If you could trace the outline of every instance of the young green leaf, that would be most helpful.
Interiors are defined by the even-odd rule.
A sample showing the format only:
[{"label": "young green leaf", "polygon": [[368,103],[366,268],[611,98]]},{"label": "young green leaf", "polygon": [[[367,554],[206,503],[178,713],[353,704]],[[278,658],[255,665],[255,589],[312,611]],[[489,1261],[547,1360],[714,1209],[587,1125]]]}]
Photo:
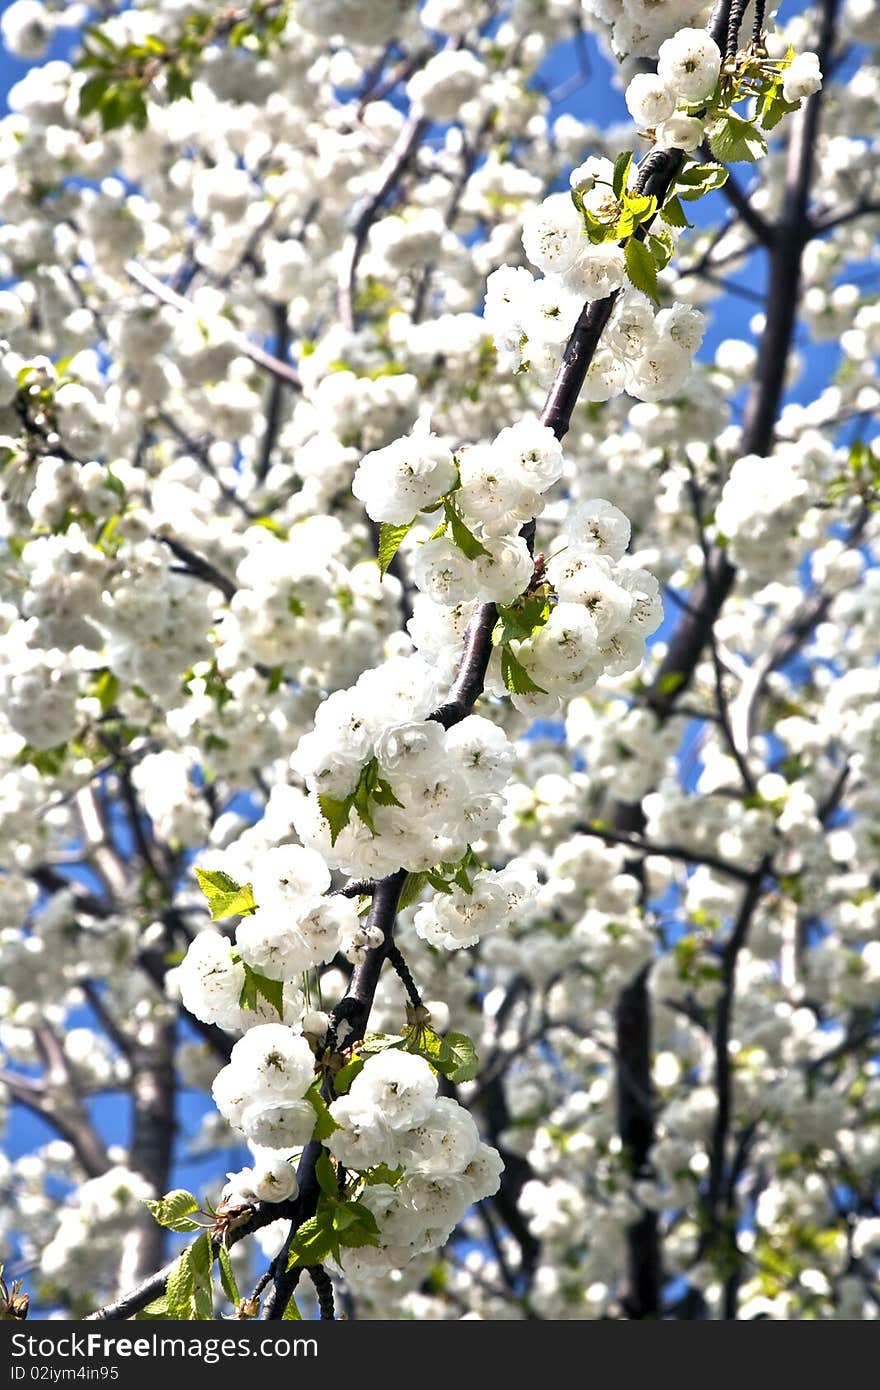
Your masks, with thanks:
[{"label": "young green leaf", "polygon": [[678,198],[687,201],[695,201],[710,192],[718,189],[729,179],[728,171],[720,165],[711,164],[691,164],[680,171],[676,178],[675,193]]},{"label": "young green leaf", "polygon": [[209,1234],[206,1232],[194,1242],[190,1250],[193,1281],[192,1316],[194,1320],[212,1320],[214,1311],[213,1304],[213,1291],[212,1272],[214,1255]]},{"label": "young green leaf", "polygon": [[486,555],[490,553],[468,527],[452,502],[447,501],[445,505],[446,516],[452,535],[453,542],[464,554],[470,560],[476,560],[479,556]]},{"label": "young green leaf", "polygon": [[538,693],[546,693],[543,688],[535,683],[519,660],[512,652],[509,646],[505,645],[501,649],[501,667],[502,677],[505,687],[509,692],[517,694]]},{"label": "young green leaf", "polygon": [[187,1320],[191,1318],[194,1283],[191,1249],[187,1248],[181,1254],[178,1260],[170,1269],[166,1279],[166,1299],[171,1319]]},{"label": "young green leaf", "polygon": [[398,912],[417,900],[428,881],[428,873],[422,870],[417,872],[409,872],[404,882],[398,904]]},{"label": "young green leaf", "polygon": [[352,808],[354,803],[354,795],[342,799],[338,799],[324,794],[319,794],[318,799],[319,807],[322,815],[329,825],[331,838],[331,845],[335,846],[337,840],[342,831],[348,825]]},{"label": "young green leaf", "polygon": [[228,1248],[222,1244],[218,1247],[218,1259],[221,1283],[224,1292],[235,1308],[240,1302],[240,1296]]},{"label": "young green leaf", "polygon": [[615,197],[620,199],[628,185],[628,180],[633,160],[633,154],[627,151],[620,154],[615,161],[613,173],[612,186]]},{"label": "young green leaf", "polygon": [[474,1045],[470,1038],[461,1033],[452,1032],[445,1035],[442,1041],[439,1069],[453,1084],[473,1080],[478,1073],[479,1063]]},{"label": "young green leaf", "polygon": [[299,1228],[290,1246],[288,1264],[289,1269],[299,1265],[308,1266],[322,1263],[332,1254],[337,1253],[339,1243],[334,1229],[331,1211],[325,1208],[303,1223]]},{"label": "young green leaf", "polygon": [[200,887],[208,903],[212,921],[232,916],[245,916],[254,914],[257,906],[254,899],[251,884],[240,885],[229,875],[221,871],[195,868],[194,872]]},{"label": "young green leaf", "polygon": [[180,1233],[193,1231],[199,1229],[199,1223],[191,1220],[191,1213],[199,1211],[199,1203],[197,1198],[187,1190],[178,1189],[170,1192],[160,1199],[145,1199],[144,1203],[150,1211],[157,1223],[166,1228]]},{"label": "young green leaf", "polygon": [[379,533],[378,558],[381,577],[386,574],[402,542],[414,523],[411,521],[401,525],[396,525],[384,522],[380,524]]},{"label": "young green leaf", "polygon": [[741,162],[754,162],[767,152],[767,146],[765,138],[752,122],[742,118],[731,110],[727,110],[720,113],[709,132],[709,143],[712,153],[722,163]]},{"label": "young green leaf", "polygon": [[635,237],[631,237],[626,246],[625,253],[626,270],[629,279],[635,288],[640,290],[655,302],[659,304],[659,296],[656,265],[653,256],[645,243]]},{"label": "young green leaf", "polygon": [[317,1078],[307,1092],[305,1097],[316,1111],[316,1122],[312,1137],[319,1142],[326,1140],[339,1126],[333,1118],[321,1093],[321,1083]]},{"label": "young green leaf", "polygon": [[260,998],[264,999],[277,1013],[279,1020],[283,1020],[283,981],[271,979],[255,971],[244,962],[245,979],[239,996],[239,1007],[246,1011],[256,1011]]},{"label": "young green leaf", "polygon": [[360,1248],[364,1246],[375,1246],[379,1244],[379,1231],[375,1216],[365,1204],[354,1201],[336,1203],[332,1209],[333,1228],[340,1246],[352,1248]]},{"label": "young green leaf", "polygon": [[174,1315],[171,1310],[167,1295],[163,1295],[157,1299],[152,1301],[135,1315],[135,1320],[166,1320],[173,1319]]},{"label": "young green leaf", "polygon": [[667,225],[678,228],[688,228],[692,227],[685,214],[679,196],[671,195],[660,209],[660,217]]},{"label": "young green leaf", "polygon": [[352,1082],[364,1067],[365,1063],[363,1057],[355,1055],[334,1075],[333,1080],[334,1091],[338,1095],[347,1094]]},{"label": "young green leaf", "polygon": [[339,1191],[339,1183],[336,1171],[330,1158],[326,1151],[322,1151],[317,1160],[315,1168],[316,1175],[321,1192],[329,1199],[338,1201]]}]

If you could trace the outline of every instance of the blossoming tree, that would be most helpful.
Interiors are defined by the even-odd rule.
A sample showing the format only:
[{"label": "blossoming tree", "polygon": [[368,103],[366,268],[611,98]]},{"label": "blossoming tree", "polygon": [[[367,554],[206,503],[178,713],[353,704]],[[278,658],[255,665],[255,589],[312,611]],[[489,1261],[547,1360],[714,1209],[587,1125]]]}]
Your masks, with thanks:
[{"label": "blossoming tree", "polygon": [[[0,1089],[11,1134],[29,1111],[32,1147],[1,1167],[2,1316],[141,1318],[876,1318],[880,1261],[880,949],[877,612],[877,224],[878,25],[871,0],[829,0],[776,15],[759,0],[265,0],[249,5],[147,0],[133,8],[15,0],[1,16],[7,49],[32,62],[0,124],[0,442],[3,552],[0,603]],[[595,44],[616,67],[632,122],[603,129],[559,106],[588,111]],[[700,349],[714,310],[739,323],[743,300],[755,317],[709,351]],[[214,1176],[202,1191],[179,1185],[186,1150],[208,1155]],[[547,85],[551,51],[577,69],[561,88]],[[806,368],[813,396],[786,394]]]}]

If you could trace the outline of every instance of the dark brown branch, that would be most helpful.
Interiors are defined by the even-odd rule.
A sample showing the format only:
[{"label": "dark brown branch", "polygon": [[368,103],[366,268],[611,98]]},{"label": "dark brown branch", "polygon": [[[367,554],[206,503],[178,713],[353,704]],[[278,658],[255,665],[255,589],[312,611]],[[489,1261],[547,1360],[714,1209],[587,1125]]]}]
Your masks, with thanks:
[{"label": "dark brown branch", "polygon": [[[735,923],[721,956],[722,990],[717,1004],[713,1041],[715,1057],[715,1078],[717,1106],[710,1144],[710,1166],[705,1208],[710,1230],[718,1238],[717,1224],[719,1208],[724,1194],[727,1170],[726,1155],[732,1112],[732,1081],[730,1051],[730,1030],[736,990],[736,970],[739,956],[745,944],[753,915],[761,896],[761,879],[756,879],[745,891]],[[761,863],[761,877],[771,867],[768,855]]]},{"label": "dark brown branch", "polygon": [[237,591],[237,585],[212,564],[176,538],[166,535],[158,537],[185,567],[185,572],[216,587],[224,596],[228,603]]},{"label": "dark brown branch", "polygon": [[428,126],[428,120],[413,109],[401,130],[397,141],[380,169],[375,188],[357,210],[353,226],[347,238],[342,252],[338,299],[340,320],[346,329],[353,331],[355,327],[355,302],[357,270],[369,233],[382,205],[408,166]]},{"label": "dark brown branch", "polygon": [[[269,470],[273,451],[280,427],[285,383],[276,375],[270,384],[266,408],[265,425],[259,454],[256,464],[256,475],[259,482],[264,482]],[[275,332],[275,357],[285,361],[290,343],[290,333],[286,306],[282,304],[273,304],[272,310]]]},{"label": "dark brown branch", "polygon": [[[249,340],[244,333],[234,332],[229,339],[237,350],[257,365],[289,386],[300,389],[301,381],[296,368],[275,356]],[[130,260],[125,263],[126,275],[162,302],[189,316],[194,316],[198,313],[192,302],[180,295],[136,262]]]},{"label": "dark brown branch", "polygon": [[322,1265],[307,1266],[307,1270],[318,1297],[320,1320],[335,1320],[335,1311],[333,1287],[331,1279]]},{"label": "dark brown branch", "polygon": [[408,965],[398,946],[392,942],[387,955],[388,960],[403,983],[410,1001],[414,1008],[419,1009],[423,1007],[422,1000]]}]

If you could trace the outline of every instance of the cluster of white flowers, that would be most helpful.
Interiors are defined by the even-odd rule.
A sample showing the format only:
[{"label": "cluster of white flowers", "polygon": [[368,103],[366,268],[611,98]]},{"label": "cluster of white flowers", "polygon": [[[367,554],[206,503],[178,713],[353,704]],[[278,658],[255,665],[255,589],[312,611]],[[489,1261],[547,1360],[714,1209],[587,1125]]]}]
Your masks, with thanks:
[{"label": "cluster of white flowers", "polygon": [[217,1107],[226,1120],[260,1148],[288,1151],[306,1144],[312,1135],[316,1118],[315,1108],[304,1098],[314,1078],[314,1057],[305,1037],[278,1023],[260,1025],[250,1030],[233,1048],[229,1063],[215,1077],[212,1092]]},{"label": "cluster of white flowers", "polygon": [[467,50],[448,49],[436,54],[407,83],[407,94],[412,102],[434,121],[445,122],[453,120],[463,104],[475,95],[488,76],[486,66]]},{"label": "cluster of white flowers", "polygon": [[665,0],[659,4],[654,0],[584,0],[584,10],[617,60],[641,58],[654,59],[661,45],[684,27],[691,25],[705,25],[712,7],[711,0]]},{"label": "cluster of white flowers", "polygon": [[148,1221],[143,1205],[144,1199],[155,1196],[149,1184],[140,1174],[120,1165],[115,1165],[102,1175],[85,1181],[57,1213],[57,1226],[51,1239],[40,1253],[40,1272],[48,1282],[81,1297],[88,1296],[95,1283],[116,1272],[119,1261],[120,1241]]},{"label": "cluster of white flowers", "polygon": [[502,1165],[498,1151],[481,1142],[472,1115],[453,1098],[437,1097],[438,1079],[425,1059],[394,1048],[369,1056],[347,1093],[329,1106],[338,1127],[327,1140],[327,1146],[347,1170],[363,1173],[380,1166],[404,1172],[393,1186],[388,1182],[368,1184],[359,1198],[377,1217],[380,1244],[345,1252],[344,1264],[347,1278],[362,1279],[405,1265],[417,1255],[442,1246],[471,1204],[497,1192]]},{"label": "cluster of white flowers", "polygon": [[414,926],[417,934],[432,945],[454,950],[472,946],[503,924],[513,925],[528,912],[537,893],[537,879],[534,869],[523,861],[511,860],[501,871],[483,870],[472,876],[470,891],[457,886],[450,892],[436,895],[416,910]]},{"label": "cluster of white flowers", "polygon": [[178,986],[183,1003],[197,1018],[231,1029],[251,1029],[272,1017],[272,1007],[259,998],[253,1008],[243,1009],[239,1003],[246,981],[245,966],[266,979],[283,982],[284,1022],[299,1025],[305,1003],[298,985],[304,972],[328,962],[340,951],[357,960],[364,948],[364,932],[359,923],[356,902],[344,896],[327,894],[332,878],[324,858],[313,850],[293,844],[268,850],[258,857],[253,868],[253,891],[258,910],[240,920],[234,946],[218,932],[207,928],[195,937],[178,971]]},{"label": "cluster of white flowers", "polygon": [[[656,312],[647,296],[627,285],[625,251],[615,242],[592,243],[585,234],[583,218],[571,196],[555,192],[526,215],[522,240],[528,259],[544,276],[538,281],[523,267],[502,266],[488,277],[485,310],[503,369],[516,372],[527,370],[543,385],[551,382],[584,300],[598,300],[617,294],[611,320],[589,367],[583,392],[587,400],[604,401],[625,391],[639,399],[651,402],[673,394],[683,385],[704,333],[705,318],[698,310],[680,303]],[[609,159],[593,156],[571,174],[571,185],[591,215],[606,218],[617,202],[612,186],[613,166]]]},{"label": "cluster of white flowers", "polygon": [[296,24],[310,32],[323,37],[343,36],[348,42],[356,44],[378,44],[388,41],[401,33],[414,9],[414,0],[375,0],[367,6],[358,0],[303,0],[296,8]]},{"label": "cluster of white flowers", "polygon": [[719,533],[726,538],[735,563],[756,580],[778,577],[796,566],[815,536],[813,504],[821,497],[820,486],[830,471],[833,455],[820,437],[807,435],[797,446],[783,445],[770,460],[752,455],[736,459],[722,491],[715,518]]},{"label": "cluster of white flowers", "polygon": [[473,599],[509,604],[526,588],[534,566],[527,544],[518,533],[523,523],[543,511],[542,495],[562,476],[563,467],[562,448],[550,429],[531,416],[501,431],[491,444],[464,447],[457,456],[432,436],[416,433],[362,459],[352,489],[374,520],[395,525],[407,524],[449,494],[472,539],[463,550],[454,520],[441,521],[442,534],[426,542],[417,552],[414,573],[416,585],[440,604],[451,606]]},{"label": "cluster of white flowers", "polygon": [[251,544],[234,572],[237,588],[218,626],[217,663],[221,671],[237,672],[247,661],[296,673],[297,684],[308,690],[327,690],[353,679],[381,646],[381,641],[397,619],[398,583],[392,576],[381,586],[375,565],[366,560],[346,565],[350,542],[339,519],[329,516],[310,516],[297,523],[288,541],[253,527]]},{"label": "cluster of white flowers", "polygon": [[[300,838],[319,849],[329,864],[355,876],[381,876],[402,866],[419,872],[443,861],[459,861],[471,843],[496,824],[501,812],[500,794],[512,767],[514,752],[502,730],[482,717],[472,716],[448,731],[428,716],[438,703],[436,678],[420,658],[396,658],[363,675],[352,689],[331,696],[318,709],[314,731],[302,738],[291,762],[315,795],[302,801],[293,816]],[[318,798],[328,796],[337,801],[354,796],[367,768],[374,766],[385,790],[365,806],[370,824],[354,808],[334,844]]]},{"label": "cluster of white flowers", "polygon": [[132,771],[132,782],[140,796],[143,807],[157,833],[171,846],[197,847],[204,844],[210,829],[207,809],[192,779],[193,759],[171,748],[143,756]]}]

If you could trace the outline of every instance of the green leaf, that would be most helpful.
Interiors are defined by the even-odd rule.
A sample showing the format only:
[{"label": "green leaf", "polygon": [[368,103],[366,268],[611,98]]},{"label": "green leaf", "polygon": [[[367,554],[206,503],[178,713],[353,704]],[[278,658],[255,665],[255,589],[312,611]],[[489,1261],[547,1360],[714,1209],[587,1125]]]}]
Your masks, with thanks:
[{"label": "green leaf", "polygon": [[135,1315],[135,1320],[164,1320],[173,1319],[174,1315],[171,1310],[167,1295],[163,1295],[148,1304]]},{"label": "green leaf", "polygon": [[657,209],[657,199],[652,195],[639,195],[631,197],[624,196],[623,210],[614,230],[615,239],[620,240],[630,236],[637,227],[653,218]]},{"label": "green leaf", "polygon": [[659,270],[663,269],[670,261],[674,252],[674,244],[669,234],[665,233],[658,234],[650,233],[647,238],[647,244],[654,259],[655,264]]},{"label": "green leaf", "polygon": [[316,1079],[307,1092],[305,1097],[316,1111],[316,1122],[312,1137],[316,1141],[323,1143],[339,1126],[333,1117],[321,1092],[321,1086],[320,1079]]},{"label": "green leaf", "polygon": [[96,25],[89,25],[84,30],[84,37],[96,43],[110,54],[115,56],[118,51],[116,45],[110,37],[101,29]]},{"label": "green leaf", "polygon": [[61,771],[68,753],[68,747],[66,743],[47,749],[36,749],[28,744],[17,755],[15,761],[18,766],[32,766],[44,776],[55,776]]},{"label": "green leaf", "polygon": [[613,191],[616,198],[620,199],[628,185],[628,179],[633,160],[633,154],[627,151],[620,154],[615,161],[612,182]]},{"label": "green leaf", "polygon": [[453,890],[449,882],[440,874],[434,871],[427,871],[426,876],[428,884],[438,892],[449,895]]},{"label": "green leaf", "polygon": [[453,542],[471,562],[480,556],[491,554],[467,526],[454,504],[447,500],[445,504],[445,513],[452,535]]},{"label": "green leaf", "polygon": [[678,228],[689,228],[693,226],[687,219],[679,197],[673,194],[666,201],[659,211],[660,218],[670,226]]},{"label": "green leaf", "polygon": [[128,123],[131,108],[129,92],[125,86],[108,87],[99,107],[102,129],[106,132],[121,128]]},{"label": "green leaf", "polygon": [[653,256],[644,242],[633,236],[627,243],[625,250],[625,259],[627,275],[634,287],[649,296],[655,303],[659,303],[659,297],[656,265]]},{"label": "green leaf", "polygon": [[286,540],[290,537],[288,528],[271,516],[261,516],[254,519],[253,524],[259,526],[274,535],[279,539]]},{"label": "green leaf", "polygon": [[157,1223],[161,1226],[177,1232],[188,1232],[199,1229],[199,1223],[190,1219],[190,1214],[199,1210],[199,1201],[190,1191],[178,1189],[170,1192],[161,1199],[145,1199],[144,1204],[150,1211]]},{"label": "green leaf", "polygon": [[406,1031],[405,1038],[406,1050],[427,1060],[435,1070],[440,1070],[439,1061],[442,1053],[443,1043],[442,1039],[432,1028],[425,1024],[417,1024]]},{"label": "green leaf", "polygon": [[325,794],[319,794],[318,799],[319,807],[322,815],[329,825],[331,837],[331,845],[334,846],[343,829],[348,825],[354,801],[354,795],[341,799],[335,798]]},{"label": "green leaf", "polygon": [[717,190],[729,179],[728,171],[719,164],[695,164],[687,166],[679,172],[676,179],[675,192],[679,198],[688,201],[695,201],[711,191]]},{"label": "green leaf", "polygon": [[361,821],[367,826],[374,837],[377,833],[370,806],[370,788],[364,783],[363,774],[352,799],[353,807]]},{"label": "green leaf", "polygon": [[473,892],[473,884],[463,864],[457,868],[453,878],[453,882],[469,895]]},{"label": "green leaf", "polygon": [[795,54],[791,44],[780,64],[781,70],[773,75],[765,90],[758,100],[756,110],[757,119],[764,130],[771,130],[788,114],[797,110],[802,106],[800,102],[791,103],[786,101],[783,94],[784,78],[784,70],[790,66]]},{"label": "green leaf", "polygon": [[359,1248],[370,1245],[377,1246],[380,1240],[378,1224],[374,1215],[368,1207],[358,1201],[336,1202],[332,1208],[333,1228],[340,1246],[352,1248]]},{"label": "green leaf", "polygon": [[794,112],[800,109],[801,102],[787,102],[782,94],[782,84],[780,80],[777,88],[769,93],[760,101],[757,114],[759,123],[764,131],[772,131],[786,115]]},{"label": "green leaf", "polygon": [[536,684],[529,675],[524,666],[512,652],[509,646],[505,645],[501,649],[501,668],[502,678],[506,689],[512,693],[518,694],[537,693],[547,693],[544,689]]},{"label": "green leaf", "polygon": [[374,785],[369,793],[373,801],[382,806],[396,806],[404,810],[404,804],[396,797],[390,784],[384,779],[377,777]]},{"label": "green leaf", "polygon": [[80,90],[79,99],[79,114],[85,117],[97,110],[100,106],[106,94],[108,87],[108,79],[106,75],[101,74],[87,80]]},{"label": "green leaf", "polygon": [[237,1307],[241,1297],[237,1285],[228,1248],[222,1244],[218,1247],[218,1256],[221,1284],[224,1292],[232,1304]]},{"label": "green leaf", "polygon": [[267,977],[255,971],[242,961],[245,977],[239,999],[239,1007],[246,1011],[256,1011],[260,997],[264,999],[277,1013],[279,1020],[283,1021],[283,996],[284,982]]},{"label": "green leaf", "polygon": [[318,1213],[300,1226],[290,1247],[287,1269],[300,1265],[309,1266],[323,1263],[338,1247],[338,1240],[333,1226],[332,1215],[328,1210],[319,1210]]},{"label": "green leaf", "polygon": [[171,103],[177,100],[190,98],[192,94],[192,76],[183,62],[168,65],[165,72],[166,94],[168,99]]},{"label": "green leaf", "polygon": [[671,672],[661,677],[658,683],[658,692],[662,695],[666,695],[674,693],[682,687],[685,681],[685,675],[681,672]]},{"label": "green leaf", "polygon": [[329,1156],[326,1151],[322,1151],[317,1160],[315,1168],[316,1175],[321,1192],[328,1198],[332,1200],[337,1200],[339,1195],[339,1183],[337,1173]]},{"label": "green leaf", "polygon": [[740,162],[754,162],[768,151],[766,141],[761,133],[752,122],[742,118],[732,111],[728,110],[721,112],[709,131],[709,144],[714,157],[723,163]]},{"label": "green leaf", "polygon": [[118,696],[120,686],[118,679],[110,669],[105,669],[97,674],[88,689],[88,695],[98,700],[103,714],[107,714],[113,707]]},{"label": "green leaf", "polygon": [[493,631],[492,640],[494,645],[504,645],[513,640],[527,640],[538,630],[544,626],[551,612],[550,591],[548,586],[542,585],[532,593],[518,599],[514,604],[498,608],[499,620]]},{"label": "green leaf", "polygon": [[252,915],[257,911],[251,884],[240,885],[228,875],[221,871],[196,869],[194,872],[203,893],[209,904],[211,920],[216,920],[227,917]]},{"label": "green leaf", "polygon": [[428,1061],[433,1068],[454,1083],[471,1080],[477,1075],[479,1064],[475,1048],[471,1039],[462,1033],[452,1032],[442,1037],[427,1025],[420,1023],[406,1032],[406,1049]]},{"label": "green leaf", "polygon": [[353,1081],[363,1068],[365,1064],[363,1057],[355,1055],[334,1075],[333,1080],[334,1091],[338,1095],[347,1094]]},{"label": "green leaf", "polygon": [[396,525],[384,522],[380,524],[379,534],[378,558],[381,577],[386,574],[402,542],[414,523],[411,521],[401,525]]},{"label": "green leaf", "polygon": [[445,1035],[442,1041],[438,1068],[453,1084],[473,1080],[478,1073],[479,1061],[472,1039],[461,1033],[452,1032]]},{"label": "green leaf", "polygon": [[191,1249],[183,1250],[178,1260],[170,1269],[166,1281],[166,1297],[170,1318],[180,1320],[189,1320],[191,1315],[194,1284]]},{"label": "green leaf", "polygon": [[295,1297],[291,1295],[285,1308],[282,1316],[282,1320],[302,1320],[301,1315],[296,1304]]},{"label": "green leaf", "polygon": [[428,874],[424,871],[408,873],[403,885],[398,904],[398,911],[408,907],[417,900],[428,880]]},{"label": "green leaf", "polygon": [[390,1048],[403,1048],[406,1043],[406,1036],[401,1034],[393,1035],[381,1033],[370,1033],[362,1041],[357,1044],[359,1055],[370,1056]]},{"label": "green leaf", "polygon": [[191,1265],[194,1283],[193,1296],[193,1320],[213,1320],[213,1284],[212,1280],[213,1254],[210,1235],[206,1232],[196,1240],[191,1248]]},{"label": "green leaf", "polygon": [[383,1184],[395,1187],[401,1180],[405,1171],[401,1165],[392,1170],[388,1165],[382,1164],[369,1170],[365,1178],[366,1185],[376,1185]]}]

